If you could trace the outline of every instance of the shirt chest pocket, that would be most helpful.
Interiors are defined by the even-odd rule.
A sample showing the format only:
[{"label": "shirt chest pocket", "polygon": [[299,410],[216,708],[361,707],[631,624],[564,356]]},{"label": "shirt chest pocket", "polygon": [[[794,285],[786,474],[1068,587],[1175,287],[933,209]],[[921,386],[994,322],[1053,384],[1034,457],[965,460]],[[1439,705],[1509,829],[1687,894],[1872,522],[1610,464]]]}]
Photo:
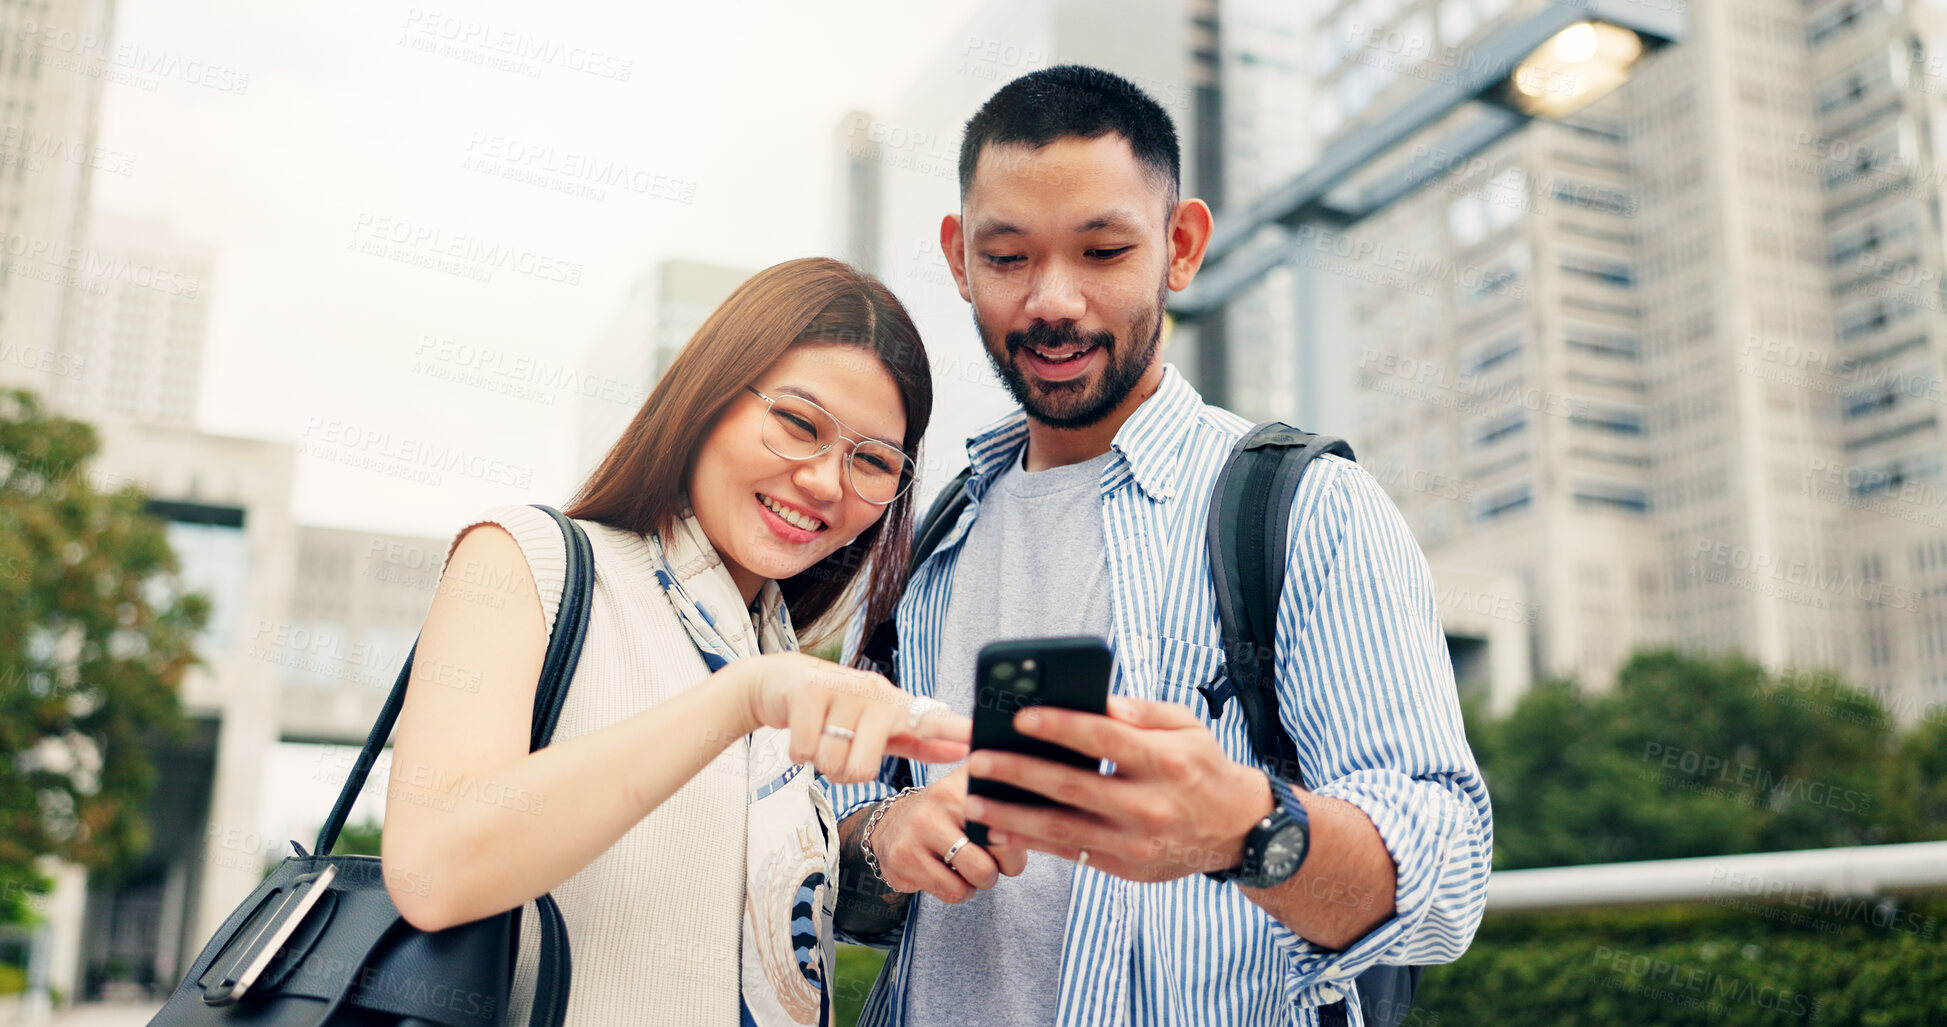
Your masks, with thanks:
[{"label": "shirt chest pocket", "polygon": [[1209,728],[1231,758],[1240,762],[1253,763],[1242,710],[1235,701],[1224,702],[1221,717],[1213,718],[1211,707],[1202,690],[1206,686],[1219,686],[1227,679],[1223,649],[1218,645],[1161,636],[1157,642],[1156,661],[1157,699],[1179,704],[1195,713],[1203,724]]}]

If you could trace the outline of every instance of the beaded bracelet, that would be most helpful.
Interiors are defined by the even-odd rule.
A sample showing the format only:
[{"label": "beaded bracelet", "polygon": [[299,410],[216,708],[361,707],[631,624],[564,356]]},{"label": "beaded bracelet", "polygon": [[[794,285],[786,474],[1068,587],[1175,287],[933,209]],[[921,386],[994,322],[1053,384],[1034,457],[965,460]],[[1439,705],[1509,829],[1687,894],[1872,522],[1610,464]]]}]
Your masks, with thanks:
[{"label": "beaded bracelet", "polygon": [[874,876],[884,885],[891,887],[890,883],[884,878],[878,859],[872,845],[872,833],[883,816],[893,803],[910,795],[925,790],[917,786],[909,786],[889,796],[880,802],[869,817],[861,833],[860,846],[867,864]]}]

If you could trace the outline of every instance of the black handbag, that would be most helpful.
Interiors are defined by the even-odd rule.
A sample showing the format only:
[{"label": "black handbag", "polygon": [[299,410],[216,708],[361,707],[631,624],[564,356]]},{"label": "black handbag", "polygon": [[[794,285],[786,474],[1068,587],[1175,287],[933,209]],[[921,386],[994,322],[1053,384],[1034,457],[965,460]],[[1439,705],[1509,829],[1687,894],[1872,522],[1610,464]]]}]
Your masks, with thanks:
[{"label": "black handbag", "polygon": [[[519,908],[436,932],[419,931],[403,920],[388,895],[378,857],[328,855],[401,710],[412,666],[410,653],[317,839],[314,852],[295,851],[224,921],[155,1018],[151,1027],[242,1025],[261,1027],[380,1025],[400,1027],[485,1027],[502,1022],[511,986],[521,912]],[[551,507],[539,506],[557,521],[567,543],[566,584],[536,691],[529,750],[545,747],[553,734],[586,633],[593,576],[593,553],[583,529]],[[569,944],[561,912],[549,894],[536,900],[541,938],[537,987],[529,1023],[534,1027],[560,1027],[564,1020],[571,975]]]}]

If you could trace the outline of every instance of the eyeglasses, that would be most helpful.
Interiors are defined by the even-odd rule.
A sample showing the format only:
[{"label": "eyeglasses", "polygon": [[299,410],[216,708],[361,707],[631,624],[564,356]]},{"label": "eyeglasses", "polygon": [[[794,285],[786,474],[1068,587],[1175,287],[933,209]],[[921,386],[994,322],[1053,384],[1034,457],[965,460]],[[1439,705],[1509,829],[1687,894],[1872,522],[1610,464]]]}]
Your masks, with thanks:
[{"label": "eyeglasses", "polygon": [[902,450],[881,441],[844,434],[837,419],[821,406],[800,396],[784,395],[773,398],[748,385],[745,389],[765,402],[769,410],[759,433],[768,450],[785,459],[808,460],[823,455],[843,439],[853,446],[846,459],[847,475],[854,492],[863,500],[881,506],[892,504],[910,485],[913,477],[913,462]]}]

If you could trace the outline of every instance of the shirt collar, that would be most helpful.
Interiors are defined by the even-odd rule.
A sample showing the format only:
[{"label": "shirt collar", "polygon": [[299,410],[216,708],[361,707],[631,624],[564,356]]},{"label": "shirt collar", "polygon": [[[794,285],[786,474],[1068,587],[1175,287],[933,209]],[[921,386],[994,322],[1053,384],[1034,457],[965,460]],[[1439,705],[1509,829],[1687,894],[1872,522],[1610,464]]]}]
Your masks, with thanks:
[{"label": "shirt collar", "polygon": [[[1174,367],[1166,364],[1158,390],[1140,405],[1118,431],[1111,443],[1141,490],[1154,501],[1174,498],[1179,448],[1204,407],[1201,397]],[[1017,460],[1029,434],[1026,411],[1018,409],[967,439],[968,458],[979,480],[989,480],[1011,460]]]}]

